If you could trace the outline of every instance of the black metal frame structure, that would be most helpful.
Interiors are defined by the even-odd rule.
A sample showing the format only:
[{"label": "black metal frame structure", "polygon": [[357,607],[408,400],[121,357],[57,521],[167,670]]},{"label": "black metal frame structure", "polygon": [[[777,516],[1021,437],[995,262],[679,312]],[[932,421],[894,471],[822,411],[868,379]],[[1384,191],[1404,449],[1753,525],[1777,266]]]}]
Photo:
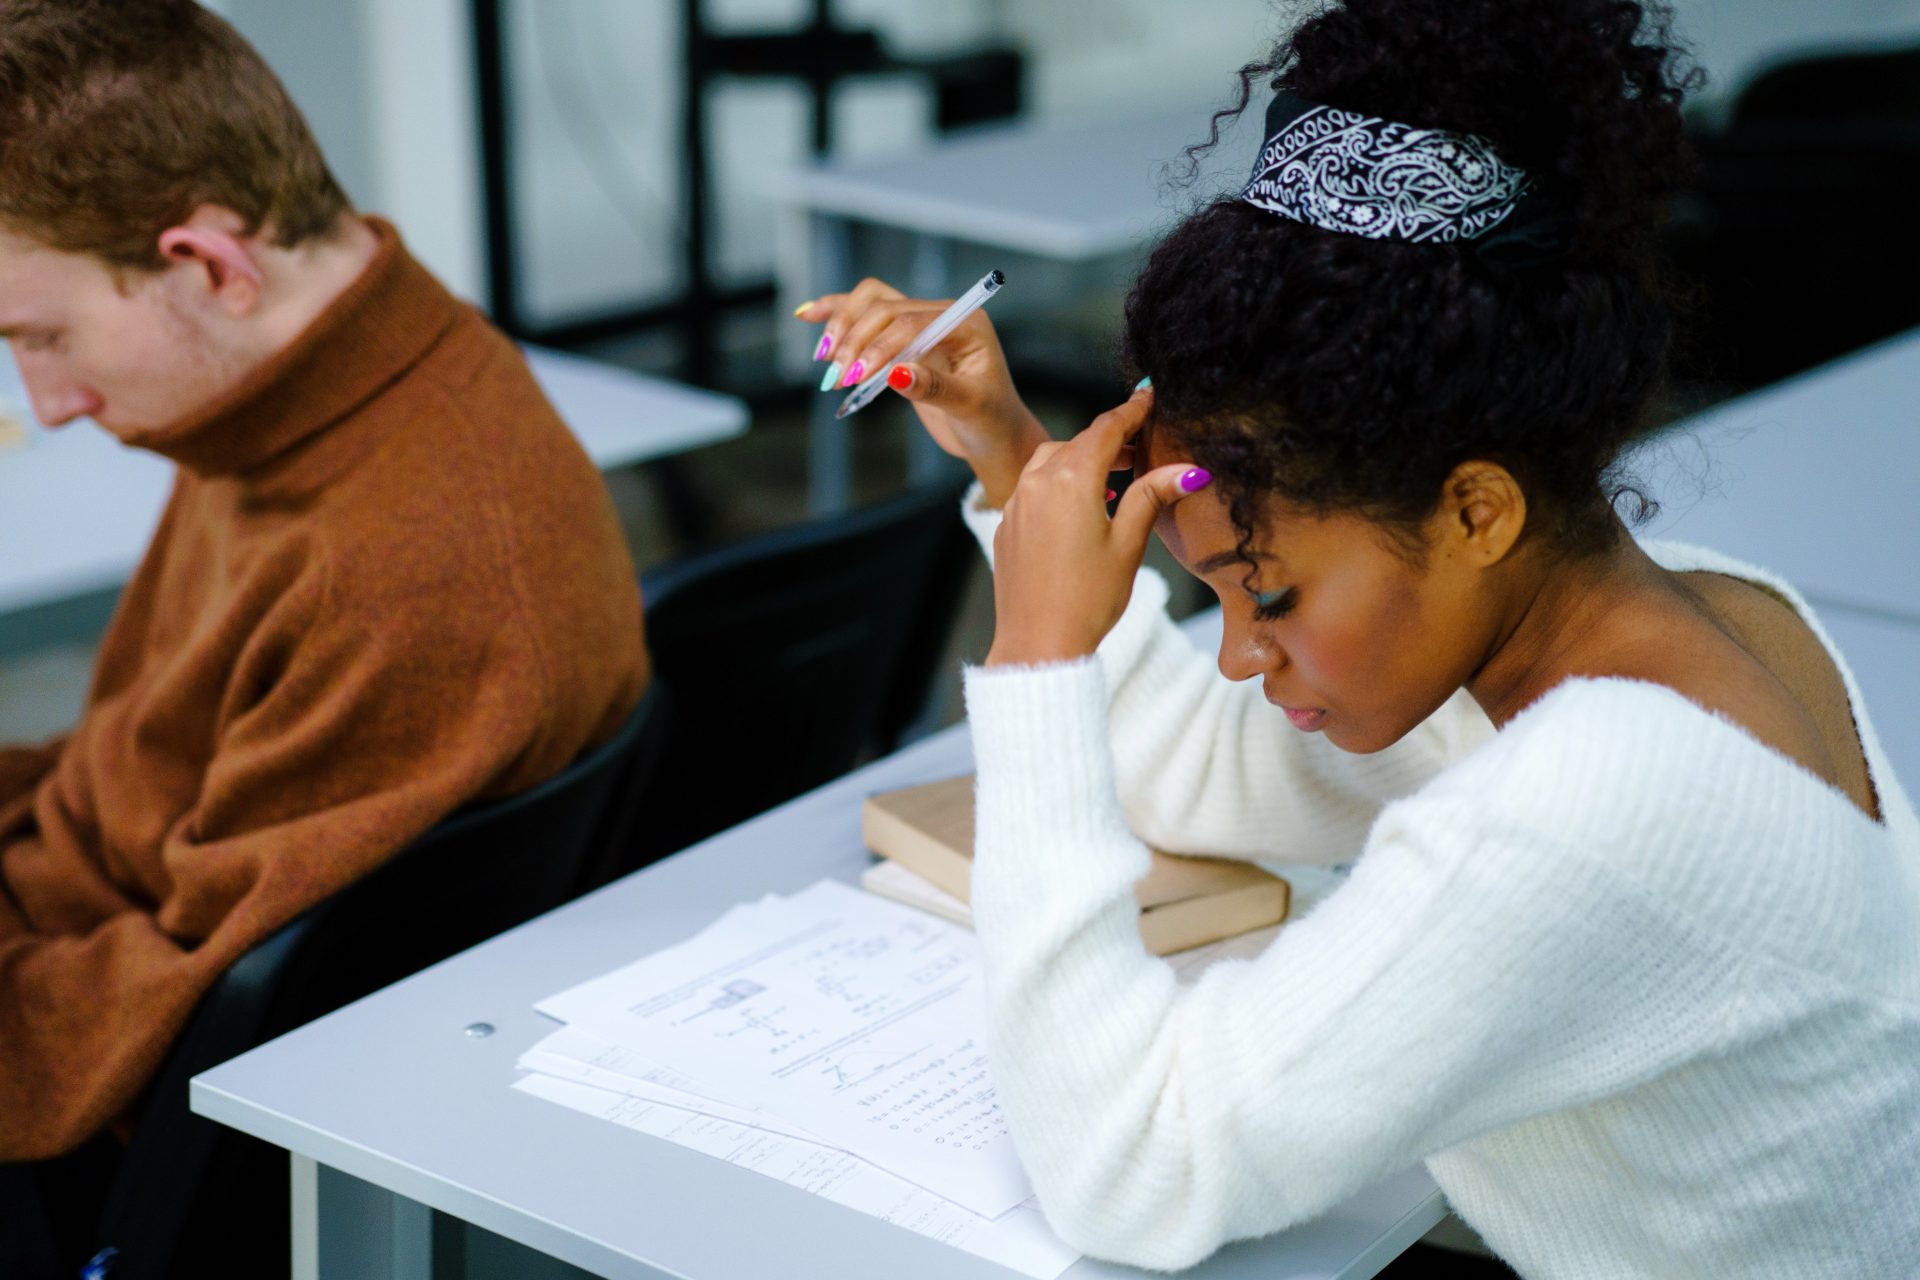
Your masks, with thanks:
[{"label": "black metal frame structure", "polygon": [[514,200],[515,159],[511,138],[510,47],[507,26],[509,0],[471,0],[489,305],[495,323],[518,339],[565,347],[669,325],[681,326],[687,338],[683,376],[694,384],[713,385],[716,371],[716,329],[722,314],[738,306],[764,304],[774,294],[771,281],[726,287],[713,280],[711,230],[712,193],[706,97],[721,77],[794,79],[808,87],[812,102],[812,148],[820,156],[831,148],[833,90],[842,81],[881,72],[915,71],[931,76],[939,91],[938,124],[943,129],[1012,113],[1020,107],[1022,58],[1011,49],[989,49],[954,58],[902,59],[885,54],[875,31],[845,29],[833,21],[831,0],[813,0],[809,23],[795,31],[717,35],[706,23],[702,0],[682,0],[684,74],[681,123],[685,234],[685,290],[677,300],[549,325],[536,324],[526,313],[521,286]]}]

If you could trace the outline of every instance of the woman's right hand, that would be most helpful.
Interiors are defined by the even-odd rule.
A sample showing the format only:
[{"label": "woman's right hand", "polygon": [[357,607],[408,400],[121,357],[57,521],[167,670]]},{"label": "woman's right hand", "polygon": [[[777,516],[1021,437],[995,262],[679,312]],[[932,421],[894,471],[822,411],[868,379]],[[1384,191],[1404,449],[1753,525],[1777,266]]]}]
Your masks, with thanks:
[{"label": "woman's right hand", "polygon": [[[995,332],[984,311],[976,311],[935,348],[913,363],[900,365],[888,384],[911,403],[924,428],[944,451],[967,462],[981,482],[988,505],[1003,507],[1035,449],[1050,437],[1019,398]],[[802,320],[826,325],[816,359],[835,361],[851,378],[841,385],[851,386],[891,361],[950,304],[946,301],[912,299],[881,281],[869,277],[849,292],[822,296],[796,312]]]}]

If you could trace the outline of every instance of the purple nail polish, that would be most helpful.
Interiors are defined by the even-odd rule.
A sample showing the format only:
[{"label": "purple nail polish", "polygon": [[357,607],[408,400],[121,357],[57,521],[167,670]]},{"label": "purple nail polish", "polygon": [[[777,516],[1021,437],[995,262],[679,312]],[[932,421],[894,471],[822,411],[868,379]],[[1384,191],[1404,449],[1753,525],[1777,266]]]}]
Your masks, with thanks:
[{"label": "purple nail polish", "polygon": [[1190,493],[1196,492],[1210,484],[1212,478],[1210,472],[1201,468],[1192,468],[1180,476],[1178,482],[1179,486],[1183,492]]},{"label": "purple nail polish", "polygon": [[856,360],[848,370],[842,383],[842,387],[851,387],[860,381],[864,371],[863,363]]},{"label": "purple nail polish", "polygon": [[814,361],[824,360],[831,351],[833,343],[831,335],[823,335],[813,356]]}]

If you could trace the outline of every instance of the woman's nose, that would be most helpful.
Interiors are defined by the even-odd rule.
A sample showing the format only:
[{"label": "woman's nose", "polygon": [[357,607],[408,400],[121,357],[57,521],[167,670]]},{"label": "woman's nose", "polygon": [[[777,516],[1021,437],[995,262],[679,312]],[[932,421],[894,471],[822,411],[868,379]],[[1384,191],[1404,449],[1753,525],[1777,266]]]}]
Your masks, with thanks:
[{"label": "woman's nose", "polygon": [[1218,660],[1219,671],[1229,680],[1238,682],[1262,676],[1285,665],[1285,658],[1268,640],[1260,636],[1245,622],[1229,617],[1224,620]]}]

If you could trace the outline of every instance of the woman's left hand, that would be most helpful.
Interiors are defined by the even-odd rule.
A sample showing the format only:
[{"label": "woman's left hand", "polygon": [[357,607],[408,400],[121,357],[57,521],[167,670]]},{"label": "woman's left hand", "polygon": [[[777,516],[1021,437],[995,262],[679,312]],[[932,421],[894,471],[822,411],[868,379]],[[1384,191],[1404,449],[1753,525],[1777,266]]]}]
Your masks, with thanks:
[{"label": "woman's left hand", "polygon": [[994,543],[996,633],[985,665],[1023,665],[1074,660],[1092,654],[1125,609],[1158,514],[1211,481],[1207,471],[1179,462],[1136,477],[1109,518],[1106,508],[1108,475],[1126,464],[1132,441],[1152,408],[1152,390],[1137,391],[1126,403],[1104,414],[1071,441],[1041,445],[1026,466],[1004,512]]}]

